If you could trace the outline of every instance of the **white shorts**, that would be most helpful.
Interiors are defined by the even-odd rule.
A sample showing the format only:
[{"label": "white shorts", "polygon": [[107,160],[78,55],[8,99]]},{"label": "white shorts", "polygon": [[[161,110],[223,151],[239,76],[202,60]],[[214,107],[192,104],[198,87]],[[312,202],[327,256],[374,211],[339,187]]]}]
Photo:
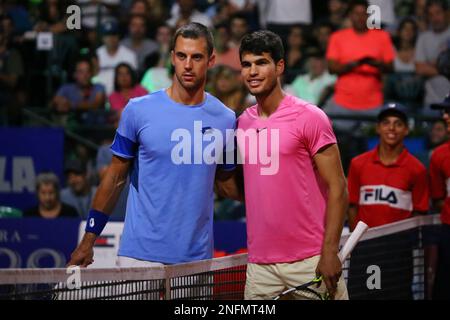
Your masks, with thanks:
[{"label": "white shorts", "polygon": [[[318,255],[313,257],[291,263],[263,264],[259,264],[249,263],[247,267],[247,276],[245,290],[245,300],[268,300],[272,299],[285,290],[310,281],[316,276],[315,271],[321,255]],[[335,296],[335,300],[348,300],[348,294],[344,278],[341,276]],[[311,288],[321,294],[326,292],[326,287],[324,281],[319,288]],[[291,297],[301,300],[309,299],[304,296],[299,293]]]}]

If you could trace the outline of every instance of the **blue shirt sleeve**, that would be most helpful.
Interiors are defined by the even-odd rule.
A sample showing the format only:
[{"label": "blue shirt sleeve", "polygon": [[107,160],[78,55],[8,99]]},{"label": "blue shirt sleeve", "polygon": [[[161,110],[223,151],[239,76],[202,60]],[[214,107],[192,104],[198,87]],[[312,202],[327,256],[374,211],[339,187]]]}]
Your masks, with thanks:
[{"label": "blue shirt sleeve", "polygon": [[135,114],[135,106],[132,100],[130,100],[122,113],[118,128],[113,142],[111,146],[111,150],[114,155],[125,158],[129,159],[135,157],[137,150],[138,145],[137,142],[137,128],[136,124],[137,118]]}]

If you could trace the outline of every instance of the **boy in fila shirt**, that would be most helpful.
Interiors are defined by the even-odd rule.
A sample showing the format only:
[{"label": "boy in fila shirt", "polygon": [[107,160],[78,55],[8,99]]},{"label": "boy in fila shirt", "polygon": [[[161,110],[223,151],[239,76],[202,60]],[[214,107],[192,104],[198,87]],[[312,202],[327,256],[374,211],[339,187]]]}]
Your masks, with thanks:
[{"label": "boy in fila shirt", "polygon": [[[433,200],[434,207],[440,211],[442,224],[439,236],[438,253],[438,264],[435,282],[434,286],[433,299],[443,299],[450,300],[450,209],[450,141],[435,149],[431,157],[430,164],[431,197]],[[446,122],[448,132],[450,132],[450,95],[445,98],[444,103],[435,104],[431,106],[434,109],[438,109],[442,111],[443,118]]]},{"label": "boy in fila shirt", "polygon": [[[408,152],[403,143],[404,139],[409,133],[407,117],[400,104],[387,104],[379,114],[376,129],[380,139],[379,145],[372,150],[356,157],[351,161],[348,177],[349,201],[350,205],[348,215],[350,229],[354,228],[358,221],[363,221],[371,227],[375,227],[412,217],[416,213],[424,213],[428,212],[429,194],[428,181],[426,168],[413,156]],[[351,299],[411,299],[412,263],[412,254],[408,244],[408,240],[398,235],[384,236],[375,248],[368,248],[364,242],[352,253],[350,265],[348,288]],[[381,290],[366,290],[367,268],[371,265],[376,265],[380,267],[381,275]],[[363,255],[370,250],[372,259]],[[381,257],[384,252],[387,256]],[[358,296],[355,295],[358,290]]]}]

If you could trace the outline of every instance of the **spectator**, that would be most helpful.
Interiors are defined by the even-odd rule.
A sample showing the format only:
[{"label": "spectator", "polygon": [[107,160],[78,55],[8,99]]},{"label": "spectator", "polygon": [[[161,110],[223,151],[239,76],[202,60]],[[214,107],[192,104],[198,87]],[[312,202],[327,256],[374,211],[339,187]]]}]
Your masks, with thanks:
[{"label": "spectator", "polygon": [[432,125],[425,139],[425,148],[421,154],[420,153],[418,157],[427,168],[429,166],[429,162],[431,155],[436,148],[445,143],[449,141],[449,134],[447,133],[446,122],[442,119],[437,119]]},{"label": "spectator", "polygon": [[341,28],[344,22],[347,10],[347,5],[346,1],[342,0],[329,0],[328,3],[328,16],[326,20],[326,21],[332,25],[335,30],[336,28],[336,30]]},{"label": "spectator", "polygon": [[156,36],[156,40],[159,46],[159,54],[160,52],[159,59],[160,59],[157,64],[158,67],[167,67],[171,66],[170,57],[170,48],[173,31],[170,26],[166,25],[168,24],[164,24],[160,26],[159,26],[157,30]]},{"label": "spectator", "polygon": [[247,98],[248,94],[240,77],[239,71],[224,65],[216,67],[211,93],[223,103],[228,107],[233,110],[238,117],[249,105]]},{"label": "spectator", "polygon": [[320,50],[324,52],[326,52],[328,46],[329,40],[331,36],[334,31],[334,28],[332,24],[325,22],[323,22],[316,25],[313,31],[314,37],[316,39],[317,45]]},{"label": "spectator", "polygon": [[396,50],[396,56],[394,60],[394,72],[415,72],[415,64],[414,60],[415,52],[415,45],[418,34],[418,28],[416,22],[411,18],[407,18],[402,20],[398,27],[396,37],[394,42]]},{"label": "spectator", "polygon": [[99,62],[100,71],[98,75],[98,81],[104,85],[108,95],[112,93],[114,84],[114,69],[119,63],[124,62],[129,64],[133,69],[137,70],[137,61],[136,54],[131,50],[120,44],[118,24],[114,21],[107,21],[102,27],[103,41],[104,45],[97,49],[97,54]]},{"label": "spectator", "polygon": [[16,49],[10,47],[10,39],[4,31],[3,22],[0,26],[0,119],[1,117],[0,124],[6,125],[8,122],[17,123],[18,119],[20,116],[19,104],[17,98],[17,92],[19,81],[24,73],[24,68],[21,55]]},{"label": "spectator", "polygon": [[312,24],[312,15],[311,0],[299,0],[295,1],[287,0],[260,0],[258,4],[260,11],[260,25],[278,34],[283,40],[284,43],[290,30],[293,25],[300,25],[304,26]]},{"label": "spectator", "polygon": [[127,104],[129,99],[142,96],[148,94],[148,91],[139,84],[138,79],[136,73],[128,64],[124,63],[120,63],[115,69],[114,92],[109,96],[110,108],[120,114]]},{"label": "spectator", "polygon": [[61,201],[74,207],[81,218],[85,219],[91,206],[97,187],[90,185],[87,174],[87,169],[85,164],[79,160],[76,159],[68,161],[65,168],[65,172],[67,179],[67,184],[68,186],[61,191]]},{"label": "spectator", "polygon": [[144,16],[140,15],[135,15],[130,18],[128,27],[128,31],[129,35],[121,41],[121,44],[129,49],[134,52],[137,58],[138,64],[137,72],[140,76],[145,70],[144,66],[145,58],[149,55],[159,50],[158,43],[150,39],[146,38],[147,30],[146,21]]},{"label": "spectator", "polygon": [[401,21],[398,27],[394,41],[396,49],[396,55],[394,61],[394,73],[388,75],[385,79],[385,99],[389,101],[396,101],[409,107],[411,112],[416,112],[422,108],[423,90],[423,79],[414,72],[416,71],[414,58],[415,54],[415,46],[418,30],[416,22],[411,18],[406,18]]},{"label": "spectator", "polygon": [[429,115],[438,115],[429,109],[429,105],[433,103],[437,103],[443,100],[450,90],[450,81],[438,73],[436,62],[439,53],[447,48],[450,38],[450,28],[448,24],[448,6],[446,1],[432,0],[428,0],[426,7],[426,13],[430,25],[430,29],[420,34],[417,41],[415,57],[417,74],[425,78],[425,96],[424,101],[425,107],[424,112]]},{"label": "spectator", "polygon": [[66,25],[66,9],[70,3],[69,1],[47,0],[41,2],[39,10],[39,17],[38,21],[34,26],[34,30],[37,32],[43,32],[48,31],[57,34],[63,33],[67,30]]},{"label": "spectator", "polygon": [[89,31],[95,30],[98,26],[103,24],[113,19],[115,10],[120,4],[120,0],[76,0],[77,4],[81,7],[81,24],[83,29]]},{"label": "spectator", "polygon": [[[352,23],[352,27],[335,32],[331,37],[327,52],[328,65],[331,74],[336,74],[338,78],[335,88],[335,95],[325,109],[327,113],[345,115],[376,115],[383,104],[382,75],[392,71],[393,67],[394,52],[392,43],[389,34],[382,30],[368,30],[366,22],[368,18],[367,12],[368,2],[363,0],[354,0],[349,7],[349,16]],[[351,132],[360,124],[355,120],[339,120],[334,122],[336,129]]]},{"label": "spectator", "polygon": [[230,32],[228,24],[222,24],[215,27],[216,33],[214,38],[215,40],[216,58],[215,65],[225,65],[230,67],[238,71],[241,69],[241,63],[239,57],[239,47],[234,46],[230,46],[230,42],[231,38]]},{"label": "spectator", "polygon": [[60,201],[60,191],[59,178],[53,173],[49,172],[39,174],[36,178],[36,190],[38,201],[38,205],[29,209],[24,211],[24,217],[40,217],[50,219],[60,217],[79,217],[75,208]]},{"label": "spectator", "polygon": [[58,91],[52,101],[52,106],[55,110],[57,114],[57,119],[63,123],[66,123],[68,114],[75,112],[84,112],[103,108],[105,103],[105,90],[102,84],[92,84],[92,67],[90,61],[86,59],[80,59],[76,64],[74,77],[76,82],[63,85]]},{"label": "spectator", "polygon": [[284,82],[289,84],[293,81],[298,74],[303,74],[306,72],[305,67],[306,62],[305,49],[305,41],[302,26],[291,26],[287,40],[286,61],[286,69],[285,73]]},{"label": "spectator", "polygon": [[148,68],[143,77],[141,81],[141,85],[149,92],[154,92],[170,86],[172,82],[172,76],[169,71],[167,67],[162,66],[164,61],[160,58],[160,54],[156,52],[152,54],[146,58],[146,67]]},{"label": "spectator", "polygon": [[195,0],[177,0],[172,7],[171,12],[171,18],[167,22],[168,25],[175,29],[190,22],[197,22],[202,24],[208,27],[212,27],[212,23],[209,17],[199,11],[195,7]]},{"label": "spectator", "polygon": [[413,17],[417,24],[420,32],[424,32],[428,30],[427,21],[426,6],[428,0],[415,0],[414,3],[414,12]]},{"label": "spectator", "polygon": [[333,86],[336,80],[336,76],[330,75],[327,69],[326,60],[323,53],[314,50],[309,56],[307,65],[308,73],[304,75],[297,76],[288,90],[294,95],[317,106],[323,106],[325,102],[330,95],[333,89]]},{"label": "spectator", "polygon": [[241,40],[245,34],[249,33],[249,26],[247,21],[247,17],[244,14],[240,13],[236,13],[230,17],[230,35],[231,33],[230,45],[231,47],[235,46],[239,48]]}]

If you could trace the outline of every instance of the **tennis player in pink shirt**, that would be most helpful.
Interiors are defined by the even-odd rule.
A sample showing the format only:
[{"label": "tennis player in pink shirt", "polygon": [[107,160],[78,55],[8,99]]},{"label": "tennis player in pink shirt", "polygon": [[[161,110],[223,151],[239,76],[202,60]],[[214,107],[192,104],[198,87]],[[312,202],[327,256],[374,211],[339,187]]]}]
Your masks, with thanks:
[{"label": "tennis player in pink shirt", "polygon": [[[284,93],[281,88],[280,80],[285,68],[283,45],[279,36],[269,31],[257,31],[245,36],[241,42],[240,53],[243,79],[248,89],[256,98],[257,104],[247,109],[239,118],[237,134],[238,148],[243,164],[249,259],[245,292],[245,299],[271,299],[286,289],[311,281],[317,275],[324,277],[321,286],[316,291],[329,294],[336,299],[349,299],[342,275],[342,266],[338,256],[338,247],[348,201],[346,181],[341,164],[339,151],[330,121],[324,112],[314,105]],[[300,291],[295,298],[303,299]]]}]

